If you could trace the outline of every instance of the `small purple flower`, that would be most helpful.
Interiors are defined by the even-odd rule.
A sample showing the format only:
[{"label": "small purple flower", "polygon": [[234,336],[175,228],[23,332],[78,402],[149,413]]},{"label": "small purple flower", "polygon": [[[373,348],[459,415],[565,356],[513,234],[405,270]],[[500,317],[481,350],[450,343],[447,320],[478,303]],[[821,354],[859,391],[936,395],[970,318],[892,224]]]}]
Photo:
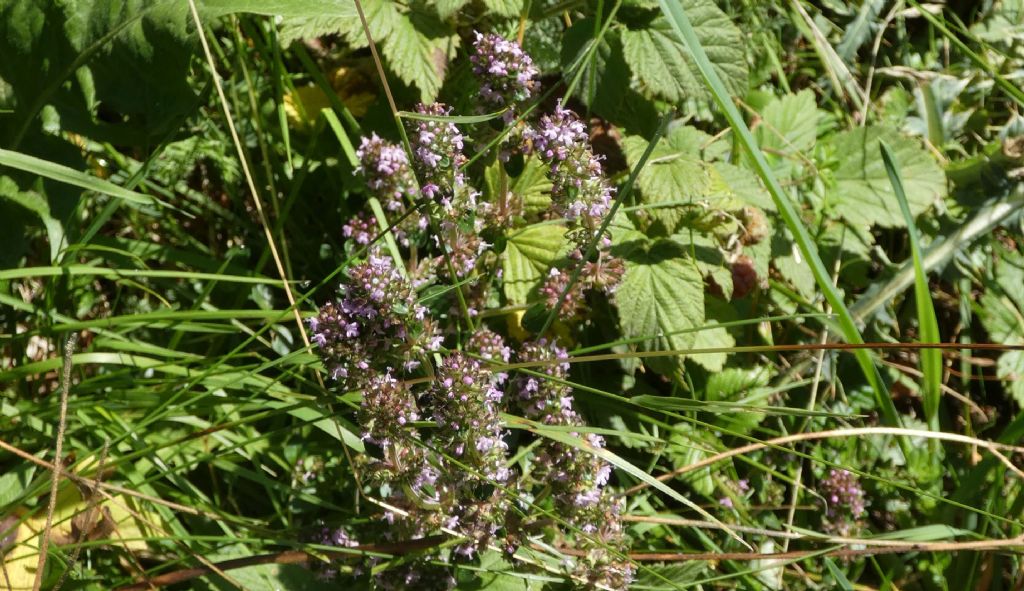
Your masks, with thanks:
[{"label": "small purple flower", "polygon": [[401,147],[381,139],[375,133],[368,137],[363,137],[356,154],[360,162],[355,172],[362,174],[371,193],[382,201],[389,211],[399,211],[403,209],[405,200],[415,199],[417,183],[405,153]]},{"label": "small purple flower", "polygon": [[860,485],[858,477],[851,472],[841,469],[831,469],[821,483],[820,493],[825,500],[826,529],[844,536],[849,535],[858,525],[866,510],[865,492]]},{"label": "small purple flower", "polygon": [[474,73],[479,77],[481,85],[480,95],[484,102],[494,108],[515,107],[531,98],[539,86],[535,79],[539,73],[530,56],[524,52],[519,44],[494,34],[482,34],[477,32],[471,57]]},{"label": "small purple flower", "polygon": [[[463,153],[464,145],[464,137],[456,125],[448,122],[433,120],[416,120],[410,122],[410,142],[415,157],[414,166],[423,183],[422,187],[424,195],[436,202],[446,198],[450,203],[458,201],[459,193],[468,190],[461,168],[467,160]],[[440,102],[429,105],[419,104],[416,109],[419,114],[441,117],[449,115],[452,109]]]},{"label": "small purple flower", "polygon": [[315,343],[329,373],[334,379],[345,379],[347,387],[357,388],[365,384],[372,376],[365,371],[371,368],[386,372],[395,367],[408,367],[417,352],[422,350],[432,336],[423,331],[424,323],[411,324],[415,332],[409,334],[410,318],[424,313],[422,306],[417,303],[416,295],[411,285],[394,266],[389,258],[371,254],[365,262],[351,268],[337,298],[324,304],[315,318],[310,319],[311,340]]}]

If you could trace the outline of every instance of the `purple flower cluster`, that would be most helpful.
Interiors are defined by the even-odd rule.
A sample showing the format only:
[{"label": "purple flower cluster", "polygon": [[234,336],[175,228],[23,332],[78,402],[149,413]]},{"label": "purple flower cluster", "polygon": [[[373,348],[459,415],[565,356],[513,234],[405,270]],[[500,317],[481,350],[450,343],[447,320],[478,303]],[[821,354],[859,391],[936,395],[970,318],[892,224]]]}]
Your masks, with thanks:
[{"label": "purple flower cluster", "polygon": [[379,137],[375,133],[368,137],[363,137],[356,154],[360,163],[356,171],[364,177],[367,186],[374,195],[381,199],[387,209],[391,211],[399,211],[404,208],[405,200],[415,198],[417,194],[417,183],[406,154],[402,148]]},{"label": "purple flower cluster", "polygon": [[[330,375],[345,388],[363,393],[357,417],[368,451],[357,460],[364,464],[364,491],[384,508],[376,538],[371,524],[359,539],[406,541],[444,532],[458,537],[454,546],[432,550],[371,575],[378,588],[451,588],[451,569],[430,562],[468,560],[495,544],[511,554],[533,536],[550,533],[551,520],[531,512],[535,503],[551,511],[565,527],[560,534],[583,553],[572,565],[574,579],[599,588],[626,589],[633,571],[616,551],[627,543],[620,516],[624,504],[607,489],[613,468],[600,455],[605,439],[587,428],[575,406],[565,349],[543,338],[524,344],[515,356],[500,335],[483,327],[470,335],[457,330],[443,333],[457,345],[435,357],[442,341],[431,314],[418,302],[416,290],[439,279],[457,283],[471,316],[494,305],[493,277],[501,278],[497,257],[487,255],[488,241],[505,234],[506,225],[524,223],[523,199],[504,188],[493,204],[483,200],[464,173],[466,136],[446,118],[452,109],[439,103],[417,106],[418,113],[432,118],[409,121],[410,154],[375,135],[363,139],[357,154],[361,162],[357,171],[390,216],[405,215],[413,202],[429,211],[435,223],[418,211],[393,231],[408,256],[412,281],[392,261],[371,248],[366,261],[350,269],[335,298],[322,306],[310,323],[312,337]],[[559,313],[566,318],[580,314],[588,290],[612,291],[622,275],[622,262],[609,255],[610,241],[602,239],[596,257],[585,261],[581,252],[594,238],[610,207],[612,191],[590,146],[587,125],[561,104],[534,125],[518,124],[514,134],[547,165],[552,185],[552,213],[570,220],[576,248],[568,260],[580,274]],[[499,36],[478,34],[471,61],[481,81],[481,98],[489,107],[506,109],[506,123],[538,89],[537,70],[519,45]],[[564,429],[578,445],[543,438],[510,460],[512,438],[502,425],[501,412],[515,410],[534,422]],[[370,246],[377,229],[375,217],[365,214],[350,219],[341,230],[351,245]],[[540,292],[553,307],[573,273],[562,268],[553,270]],[[495,366],[513,360],[542,363],[540,375],[518,374],[514,379]],[[454,297],[431,305],[442,319]],[[350,538],[325,532],[332,545],[350,545]]]},{"label": "purple flower cluster", "polygon": [[507,445],[504,441],[499,415],[502,393],[496,386],[494,375],[486,370],[479,361],[456,351],[444,359],[437,371],[437,378],[429,394],[440,440],[456,459],[477,469],[487,478],[499,482],[507,480],[510,473],[505,465]]},{"label": "purple flower cluster", "polygon": [[[573,446],[546,439],[539,445],[534,464],[538,477],[550,487],[558,512],[586,535],[578,539],[579,546],[588,550],[586,557],[576,565],[577,574],[595,585],[616,589],[627,587],[633,576],[633,568],[608,552],[607,548],[624,546],[625,537],[619,517],[622,501],[612,497],[606,489],[612,467],[592,451],[604,448],[604,438],[594,433],[571,431],[570,435],[582,439],[586,447]],[[522,361],[543,363],[539,370],[553,380],[524,375],[514,382],[524,416],[543,424],[571,427],[584,427],[582,417],[575,411],[571,387],[559,382],[568,378],[567,350],[543,338],[523,345],[519,356]]]},{"label": "purple flower cluster", "polygon": [[599,158],[591,150],[586,126],[573,111],[566,109],[559,102],[553,114],[542,116],[537,125],[524,131],[523,136],[531,150],[550,165],[550,175],[553,185],[551,193],[553,206],[558,214],[577,224],[585,230],[584,241],[591,239],[611,207],[612,189],[605,180]]},{"label": "purple flower cluster", "polygon": [[360,422],[363,427],[363,438],[382,445],[404,438],[408,433],[408,424],[419,419],[419,411],[414,396],[406,384],[397,380],[388,373],[374,375],[363,389],[360,417]]},{"label": "purple flower cluster", "polygon": [[[614,291],[626,271],[622,260],[611,255],[606,249],[598,251],[595,260],[583,263],[577,280],[570,285],[571,271],[552,267],[546,279],[539,289],[539,293],[550,310],[558,306],[558,316],[564,319],[573,318],[584,309],[586,292],[591,290],[604,292],[610,294]],[[579,249],[570,254],[570,260],[579,266],[581,257]],[[567,286],[569,289],[559,305],[559,300]]]},{"label": "purple flower cluster", "polygon": [[[310,543],[325,546],[332,546],[342,548],[351,548],[359,545],[358,541],[351,537],[346,528],[342,527],[332,528],[322,524],[319,529],[309,538]],[[333,580],[338,576],[339,572],[338,568],[332,563],[321,563],[317,562],[317,576],[323,580]]]},{"label": "purple flower cluster", "polygon": [[[371,195],[379,199],[387,211],[397,216],[405,215],[408,203],[418,196],[418,184],[405,152],[400,146],[382,139],[374,133],[369,137],[363,137],[356,153],[360,163],[355,171],[362,176]],[[393,233],[400,244],[408,248],[427,227],[428,217],[419,213],[414,213],[393,229]],[[373,219],[368,213],[362,213],[343,227],[343,235],[359,244],[368,244],[375,233]]]},{"label": "purple flower cluster", "polygon": [[857,476],[851,472],[841,469],[830,469],[829,473],[821,482],[820,492],[825,502],[825,521],[824,528],[828,531],[843,536],[849,535],[858,525],[866,510],[865,492],[861,487]]},{"label": "purple flower cluster", "polygon": [[481,80],[480,95],[484,102],[494,108],[514,107],[530,99],[538,87],[537,77],[539,73],[530,56],[526,54],[518,43],[507,40],[497,34],[482,34],[477,31],[474,46],[474,52],[470,59],[473,65],[473,71]]},{"label": "purple flower cluster", "polygon": [[[484,253],[490,244],[484,241],[475,230],[464,228],[464,225],[450,219],[444,219],[440,224],[440,236],[436,241],[437,247],[447,253],[437,256],[436,267],[440,276],[449,279],[462,279],[470,275],[477,265],[480,255]],[[449,261],[454,272],[454,278],[448,267]],[[452,209],[453,214],[459,210]]]},{"label": "purple flower cluster", "polygon": [[357,245],[368,246],[374,237],[377,228],[373,218],[364,211],[350,218],[342,227],[342,235],[347,239],[354,241]]},{"label": "purple flower cluster", "polygon": [[404,370],[414,369],[418,363],[414,356],[428,343],[422,327],[426,309],[416,302],[416,295],[411,285],[394,266],[390,259],[371,254],[367,261],[351,268],[346,281],[340,286],[337,298],[324,304],[317,315],[309,320],[313,340],[332,378],[341,381],[348,387],[357,388],[366,385],[373,375],[392,371],[397,368]]},{"label": "purple flower cluster", "polygon": [[[464,187],[465,180],[461,168],[467,160],[463,153],[464,143],[463,135],[454,123],[430,120],[417,120],[412,127],[410,137],[411,146],[415,155],[415,168],[421,177],[423,194],[433,200],[451,201],[454,195]],[[445,116],[450,114],[451,108],[441,103],[428,105],[418,104],[417,112],[424,115]]]}]

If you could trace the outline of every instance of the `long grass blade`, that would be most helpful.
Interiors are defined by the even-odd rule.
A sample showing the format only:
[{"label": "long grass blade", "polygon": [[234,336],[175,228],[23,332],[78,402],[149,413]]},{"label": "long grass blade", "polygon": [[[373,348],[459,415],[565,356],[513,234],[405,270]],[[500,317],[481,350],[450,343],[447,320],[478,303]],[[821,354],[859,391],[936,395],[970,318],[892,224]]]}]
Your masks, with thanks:
[{"label": "long grass blade", "polygon": [[[940,337],[936,315],[930,293],[917,230],[905,193],[898,165],[893,154],[885,142],[880,142],[880,148],[885,167],[907,225],[913,263],[914,275],[915,298],[920,334],[920,341],[926,343],[939,343]],[[920,353],[920,366],[923,376],[923,404],[927,423],[932,430],[939,430],[938,411],[940,402],[943,366],[941,350],[936,349],[923,349]]]},{"label": "long grass blade", "polygon": [[[863,339],[841,295],[832,282],[831,275],[823,264],[812,239],[794,206],[780,184],[733,101],[729,92],[713,67],[685,11],[678,0],[659,0],[660,6],[682,41],[690,51],[697,66],[716,103],[722,111],[740,143],[751,156],[755,169],[767,188],[786,225],[792,234],[820,289],[836,315],[844,339],[850,343],[863,343]],[[858,363],[874,393],[879,409],[885,422],[892,425],[901,425],[900,420],[886,387],[869,351],[856,352]]]},{"label": "long grass blade", "polygon": [[106,180],[86,174],[63,165],[22,153],[4,149],[0,149],[0,165],[9,167],[63,183],[110,196],[138,205],[152,205],[157,203],[167,206],[169,205],[153,197],[132,191]]}]

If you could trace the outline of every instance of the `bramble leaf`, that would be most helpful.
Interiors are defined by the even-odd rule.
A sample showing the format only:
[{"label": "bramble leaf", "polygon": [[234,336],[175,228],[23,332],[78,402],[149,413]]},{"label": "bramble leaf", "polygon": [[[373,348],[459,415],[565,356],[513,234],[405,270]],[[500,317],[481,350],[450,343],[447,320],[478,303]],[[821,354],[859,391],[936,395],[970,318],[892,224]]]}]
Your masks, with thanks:
[{"label": "bramble leaf", "polygon": [[916,217],[946,195],[946,180],[942,169],[917,141],[901,135],[888,127],[869,126],[835,134],[830,145],[841,162],[835,173],[836,184],[829,192],[829,201],[835,208],[836,213],[855,226],[905,227],[905,223],[883,163],[878,147],[880,140],[884,140],[891,148],[900,165],[905,190],[911,213]]},{"label": "bramble leaf", "polygon": [[527,302],[531,293],[544,278],[555,261],[565,255],[567,248],[567,242],[565,238],[566,227],[560,225],[540,223],[517,231],[509,236],[502,258],[502,263],[505,294],[511,304],[523,304]]},{"label": "bramble leaf", "polygon": [[[700,326],[704,323],[704,286],[700,272],[681,246],[672,240],[659,240],[633,249],[626,257],[626,273],[613,298],[618,309],[623,335],[628,338],[651,337],[641,345],[644,350],[682,350],[692,346],[696,338],[694,332],[678,333],[684,330]],[[666,366],[662,362],[655,366]]]},{"label": "bramble leaf", "polygon": [[[643,87],[655,96],[676,103],[693,98],[706,99],[710,96],[687,49],[680,41],[670,23],[664,17],[657,17],[646,28],[623,31],[622,37],[625,59]],[[703,46],[718,73],[733,94],[741,96],[747,92],[748,71],[741,33],[728,16],[718,8],[712,0],[684,0],[682,3]]]}]

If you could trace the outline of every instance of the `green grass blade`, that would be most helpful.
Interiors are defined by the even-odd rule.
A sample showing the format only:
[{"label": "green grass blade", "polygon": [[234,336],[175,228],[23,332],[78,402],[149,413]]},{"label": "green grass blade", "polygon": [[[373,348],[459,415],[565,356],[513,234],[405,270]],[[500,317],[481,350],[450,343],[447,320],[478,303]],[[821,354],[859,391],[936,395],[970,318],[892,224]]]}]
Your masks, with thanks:
[{"label": "green grass blade", "polygon": [[[786,225],[792,234],[820,289],[836,315],[844,338],[849,343],[864,343],[856,325],[839,292],[833,284],[829,273],[821,260],[813,241],[801,220],[798,212],[781,186],[734,103],[731,96],[713,67],[692,26],[681,4],[676,0],[659,0],[662,10],[691,54],[716,103],[723,112],[738,140],[751,156],[755,169],[767,188]],[[900,420],[883,380],[868,351],[861,350],[856,353],[857,361],[873,391],[884,421],[891,425],[900,425]]]},{"label": "green grass blade", "polygon": [[107,195],[139,205],[151,205],[158,203],[165,206],[169,205],[152,197],[132,191],[100,178],[89,175],[65,166],[29,155],[0,148],[0,165],[20,170],[59,182]]},{"label": "green grass blade", "polygon": [[399,111],[398,116],[403,119],[442,122],[456,124],[470,124],[481,123],[500,118],[509,110],[504,108],[503,110],[477,115],[433,115],[408,111]]},{"label": "green grass blade", "polygon": [[380,203],[375,197],[368,198],[368,203],[378,224],[380,230],[384,236],[385,242],[390,254],[394,261],[395,267],[404,277],[408,278],[408,272],[405,266],[399,249],[392,233],[389,228],[391,227]]},{"label": "green grass blade", "polygon": [[359,164],[359,160],[356,155],[356,151],[335,112],[330,110],[323,110],[322,115],[328,123],[337,138],[350,165],[355,169]]},{"label": "green grass blade", "polygon": [[[907,225],[913,261],[915,298],[921,342],[930,343],[941,342],[936,315],[930,293],[916,226],[905,193],[898,166],[890,149],[884,142],[880,142],[880,148],[885,167]],[[925,349],[920,351],[920,368],[923,374],[923,404],[927,423],[932,430],[939,430],[938,416],[943,368],[941,351],[937,349]]]}]

